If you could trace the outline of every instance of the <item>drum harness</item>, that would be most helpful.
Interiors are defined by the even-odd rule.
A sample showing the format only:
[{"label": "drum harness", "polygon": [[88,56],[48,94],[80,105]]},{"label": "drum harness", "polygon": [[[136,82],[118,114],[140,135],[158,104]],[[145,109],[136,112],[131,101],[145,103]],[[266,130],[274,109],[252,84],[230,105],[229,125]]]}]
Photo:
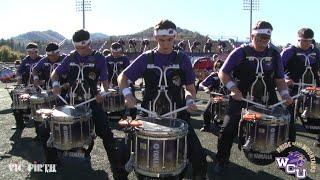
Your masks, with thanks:
[{"label": "drum harness", "polygon": [[84,99],[85,101],[89,99],[90,99],[91,95],[90,92],[90,88],[89,86],[88,91],[85,89],[84,84],[84,72],[83,74],[84,69],[90,67],[90,68],[94,67],[94,64],[92,63],[88,64],[84,64],[82,63],[79,65],[75,63],[70,63],[70,67],[71,66],[78,68],[78,74],[76,80],[76,85],[73,90],[71,86],[70,99],[70,105],[75,105],[74,98],[75,100],[76,90],[80,87],[84,94],[83,93]]},{"label": "drum harness", "polygon": [[[267,106],[269,95],[267,92],[267,87],[265,82],[263,78],[264,71],[263,68],[263,61],[271,61],[272,59],[272,57],[264,57],[260,58],[252,56],[247,56],[246,59],[250,60],[248,61],[252,61],[256,60],[257,61],[256,70],[256,78],[251,87],[250,94],[248,93],[246,98],[251,100],[249,101],[253,101],[254,96],[253,95],[256,85],[259,86],[259,82],[261,82],[260,85],[263,85],[263,95],[261,100],[266,102],[265,106]],[[243,146],[243,149],[248,150],[250,150],[252,145],[252,140],[250,135],[249,137]],[[243,133],[243,129],[242,127],[243,123],[241,119],[240,123],[238,136],[242,138]],[[241,144],[242,143],[239,139],[239,143]],[[271,119],[269,120],[272,120],[272,117],[270,117]],[[241,145],[238,146],[241,147]],[[259,71],[260,68],[260,73]]]},{"label": "drum harness", "polygon": [[112,83],[115,76],[117,78],[119,76],[118,71],[118,64],[123,64],[123,62],[121,61],[117,61],[119,62],[108,62],[108,63],[113,65],[113,73],[110,81],[110,85],[112,85]]},{"label": "drum harness", "polygon": [[[160,76],[158,86],[158,93],[151,106],[151,101],[148,108],[151,109],[154,111],[156,111],[156,102],[158,101],[161,94],[164,93],[166,99],[169,103],[169,107],[170,111],[171,111],[176,108],[176,104],[175,103],[173,108],[172,102],[169,96],[168,95],[168,90],[166,89],[168,86],[167,79],[166,75],[168,70],[171,69],[179,69],[180,66],[177,64],[172,65],[164,68],[164,70],[163,71],[160,67],[153,65],[155,64],[148,64],[147,67],[148,69],[152,69],[159,70],[160,74]],[[172,118],[176,117],[176,113],[175,115],[171,114]],[[162,85],[162,79],[164,79],[164,85]],[[150,117],[150,114],[149,115]]]},{"label": "drum harness", "polygon": [[[55,68],[59,65],[61,64],[59,63],[52,63],[54,64],[48,63],[44,63],[45,66],[49,66],[50,69],[49,72],[51,74]],[[50,77],[49,79],[45,86],[46,86],[46,89],[50,89],[51,79]]]},{"label": "drum harness", "polygon": [[[309,85],[314,86],[316,85],[315,76],[314,78],[314,73],[312,72],[312,68],[310,62],[310,57],[312,57],[316,56],[316,53],[311,53],[307,55],[308,54],[302,53],[297,53],[297,56],[303,56],[305,59],[305,68],[306,68],[303,74],[302,73],[302,78],[301,78],[299,83],[298,84],[294,84],[294,85],[298,85],[299,87],[298,92],[300,92],[303,86]],[[311,84],[307,84],[309,83],[305,81],[311,80],[310,79],[306,79],[311,76],[312,80],[311,79],[312,82]]]}]

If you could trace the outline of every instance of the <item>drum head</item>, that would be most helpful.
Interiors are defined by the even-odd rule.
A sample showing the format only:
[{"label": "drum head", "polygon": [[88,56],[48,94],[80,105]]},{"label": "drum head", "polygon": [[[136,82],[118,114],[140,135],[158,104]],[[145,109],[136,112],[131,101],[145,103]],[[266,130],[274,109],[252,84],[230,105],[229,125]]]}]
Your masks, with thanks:
[{"label": "drum head", "polygon": [[56,107],[58,108],[53,109],[52,114],[53,117],[60,118],[69,118],[70,116],[71,120],[73,117],[78,118],[76,117],[80,117],[88,113],[89,112],[87,108],[83,106],[78,107],[76,108],[73,106],[65,105],[67,106]]},{"label": "drum head", "polygon": [[48,115],[52,114],[53,110],[51,109],[39,109],[35,112],[38,114],[41,114]]},{"label": "drum head", "polygon": [[246,109],[243,109],[242,115],[242,119],[248,121],[258,120],[273,121],[280,121],[289,122],[290,120],[290,114],[288,110],[283,108],[282,106],[278,106],[272,109],[267,110],[254,106],[252,106]]},{"label": "drum head", "polygon": [[155,137],[164,136],[169,136],[182,134],[186,134],[188,126],[186,122],[182,120],[178,119],[168,118],[155,118],[150,117],[146,118],[142,118],[140,121],[142,125],[137,128],[139,133],[146,134],[150,136],[157,136]]}]

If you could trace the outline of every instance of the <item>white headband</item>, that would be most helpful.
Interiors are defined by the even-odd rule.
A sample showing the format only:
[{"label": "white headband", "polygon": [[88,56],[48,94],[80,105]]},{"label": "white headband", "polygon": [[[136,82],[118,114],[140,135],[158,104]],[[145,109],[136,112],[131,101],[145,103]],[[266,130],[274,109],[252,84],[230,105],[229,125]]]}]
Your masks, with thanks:
[{"label": "white headband", "polygon": [[57,54],[61,51],[58,49],[56,50],[50,51],[46,51],[46,54],[49,55]]},{"label": "white headband", "polygon": [[312,38],[306,38],[298,37],[298,40],[302,40],[311,41],[314,39]]},{"label": "white headband", "polygon": [[111,48],[111,51],[114,52],[122,52],[122,48],[115,49]]},{"label": "white headband", "polygon": [[170,28],[168,29],[164,29],[154,30],[154,36],[163,36],[161,35],[173,36],[177,34],[177,31],[174,29]]},{"label": "white headband", "polygon": [[256,30],[252,30],[252,34],[254,35],[259,34],[263,34],[271,36],[271,34],[272,30],[270,29],[254,29]]},{"label": "white headband", "polygon": [[90,44],[91,43],[91,39],[87,39],[89,40],[85,40],[78,42],[73,42],[74,46],[86,46]]},{"label": "white headband", "polygon": [[29,52],[33,51],[31,52],[38,51],[38,49],[36,48],[27,48],[26,51],[31,51]]}]

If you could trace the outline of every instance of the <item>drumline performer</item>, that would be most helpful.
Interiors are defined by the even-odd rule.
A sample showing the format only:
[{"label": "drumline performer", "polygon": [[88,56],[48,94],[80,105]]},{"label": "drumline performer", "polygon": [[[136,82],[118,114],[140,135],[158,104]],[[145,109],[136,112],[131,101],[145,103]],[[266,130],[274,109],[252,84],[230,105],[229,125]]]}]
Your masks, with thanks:
[{"label": "drumline performer", "polygon": [[[101,53],[90,48],[91,41],[89,32],[82,29],[75,32],[72,38],[75,49],[75,51],[72,51],[54,71],[51,75],[53,90],[53,94],[59,94],[61,90],[58,80],[60,75],[67,75],[71,88],[71,99],[74,98],[73,103],[78,103],[88,99],[88,96],[95,97],[97,101],[93,101],[89,104],[92,111],[92,117],[94,124],[96,134],[103,140],[103,144],[107,154],[110,164],[114,179],[127,179],[127,173],[125,170],[124,166],[119,159],[121,158],[121,154],[118,152],[119,150],[116,146],[116,142],[108,123],[106,115],[102,109],[101,102],[104,100],[97,86],[99,80],[105,89],[108,89],[108,77],[105,58]],[[79,80],[81,84],[79,86],[83,87],[82,91],[76,91],[76,86]],[[81,80],[77,74],[82,74]]]},{"label": "drumline performer", "polygon": [[[53,71],[62,61],[66,56],[65,54],[60,54],[60,50],[58,44],[54,42],[49,42],[51,43],[48,43],[45,50],[46,52],[46,56],[45,56],[37,63],[33,69],[32,73],[35,87],[40,86],[44,90],[51,90],[51,81],[50,76]],[[44,152],[45,159],[46,163],[58,163],[56,158],[51,154],[56,152],[55,151],[47,146],[47,140],[49,139],[50,133],[50,129],[43,123],[36,121],[34,121],[37,137],[41,140]],[[67,83],[67,79],[61,76],[60,75],[59,80],[63,86],[62,87],[62,96],[65,97],[69,87],[69,83]],[[57,106],[62,103],[58,103],[54,105],[58,105]]]},{"label": "drumline performer", "polygon": [[[218,73],[219,78],[225,86],[231,93],[227,115],[224,120],[220,133],[217,147],[218,151],[216,156],[217,160],[217,163],[214,168],[214,172],[217,174],[221,174],[225,168],[229,160],[231,150],[234,138],[237,134],[239,123],[241,116],[241,109],[245,107],[246,103],[242,99],[249,93],[251,89],[250,99],[256,102],[260,102],[269,104],[277,102],[275,87],[277,88],[281,95],[282,99],[286,100],[285,104],[288,105],[292,103],[292,99],[289,94],[284,78],[283,68],[281,63],[280,54],[276,51],[268,46],[271,37],[271,33],[273,29],[271,23],[264,21],[258,21],[253,30],[251,35],[252,41],[249,45],[243,45],[231,52]],[[265,81],[265,87],[261,87],[262,83],[255,83],[257,87],[252,87],[255,80]],[[250,56],[256,57],[251,59]],[[265,89],[267,92],[263,93]]]},{"label": "drumline performer", "polygon": [[[320,86],[319,72],[320,64],[320,54],[319,49],[312,45],[314,34],[313,30],[309,28],[301,28],[298,32],[298,42],[296,47],[292,45],[285,49],[281,53],[282,61],[286,75],[286,82],[290,89],[290,95],[292,96],[298,94],[304,88],[308,86]],[[290,120],[291,131],[289,135],[289,141],[294,142],[296,138],[295,125],[294,127],[295,119],[295,109],[300,108],[292,105],[288,107],[291,114],[291,122]],[[308,121],[315,121],[307,117],[309,108],[301,110],[304,111],[301,115],[308,119]],[[320,138],[319,137],[315,145],[320,144]],[[319,122],[319,119],[315,120]],[[298,106],[302,105],[296,104]]]},{"label": "drumline performer", "polygon": [[[190,116],[189,112],[195,111],[197,108],[194,103],[195,93],[195,89],[194,85],[195,77],[189,57],[181,51],[174,51],[173,49],[174,41],[177,35],[176,26],[174,23],[168,20],[161,20],[154,28],[154,36],[158,44],[157,48],[144,53],[137,58],[120,74],[118,79],[119,85],[125,97],[126,105],[130,108],[135,107],[136,101],[129,87],[128,80],[135,82],[138,78],[143,77],[145,81],[145,91],[142,102],[141,107],[157,112],[160,115],[181,107],[188,105],[188,109],[178,113],[177,118],[184,120],[188,123],[190,122]],[[193,179],[205,179],[207,166],[204,152],[200,142],[195,133],[194,129],[189,125],[187,138],[188,156],[193,168]],[[183,89],[183,85],[186,85],[185,89]],[[162,92],[167,92],[164,96]]]},{"label": "drumline performer", "polygon": [[[122,49],[122,45],[117,42],[111,44],[111,52],[107,57],[106,55],[106,60],[108,72],[108,76],[109,86],[111,88],[119,88],[118,85],[117,79],[119,75],[125,68],[129,66],[130,62],[130,61],[127,56],[124,55]],[[113,116],[121,116],[119,117],[115,117],[119,120],[120,118],[125,119],[127,119],[125,112],[126,110],[118,112],[113,112],[109,114],[109,118],[113,118]],[[135,119],[136,117],[137,112],[136,108],[132,108],[128,111],[130,111],[130,115],[132,119]],[[135,94],[134,87],[132,83],[130,83],[131,90],[133,95]]]},{"label": "drumline performer", "polygon": [[[19,85],[30,86],[33,82],[33,80],[31,74],[33,66],[43,57],[40,55],[38,55],[38,45],[35,43],[29,43],[26,47],[26,51],[28,55],[22,60],[17,71],[17,84]],[[13,110],[14,118],[15,116],[16,126],[11,129],[23,130],[25,126],[23,117],[25,113],[20,110]],[[27,115],[31,112],[26,112]]]},{"label": "drumline performer", "polygon": [[[211,94],[211,92],[215,92],[220,94],[227,95],[227,91],[221,82],[218,76],[218,72],[224,62],[221,60],[216,60],[214,64],[214,71],[201,82],[199,86],[203,89],[205,93]],[[211,120],[212,120],[219,114],[214,114],[214,110],[218,104],[214,103],[212,98],[216,96],[214,95],[210,95],[210,99],[206,106],[206,108],[204,112],[203,117],[204,124],[200,131],[210,132],[211,130]],[[223,121],[223,118],[218,120]],[[219,123],[217,122],[215,121],[215,123]]]}]

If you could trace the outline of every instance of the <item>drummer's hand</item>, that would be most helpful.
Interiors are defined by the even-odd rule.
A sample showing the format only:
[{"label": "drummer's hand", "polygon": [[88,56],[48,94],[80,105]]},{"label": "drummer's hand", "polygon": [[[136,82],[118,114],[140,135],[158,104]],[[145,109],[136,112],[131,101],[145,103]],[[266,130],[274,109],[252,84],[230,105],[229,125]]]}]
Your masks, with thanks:
[{"label": "drummer's hand", "polygon": [[234,100],[241,101],[243,97],[242,92],[235,86],[231,88],[230,91],[231,92],[230,95]]},{"label": "drummer's hand", "polygon": [[287,102],[283,103],[287,106],[292,104],[294,102],[291,96],[290,95],[286,95],[283,97],[281,98]]},{"label": "drummer's hand", "polygon": [[292,86],[294,82],[292,79],[285,79],[285,84],[286,82],[287,86]]},{"label": "drummer's hand", "polygon": [[129,108],[134,108],[135,104],[136,106],[136,101],[135,97],[131,94],[129,94],[125,96],[125,105]]},{"label": "drummer's hand", "polygon": [[198,109],[195,103],[193,102],[195,101],[193,101],[189,103],[188,104],[188,99],[186,105],[188,106],[187,110],[189,113],[192,112],[199,110]]},{"label": "drummer's hand", "polygon": [[102,97],[100,93],[99,92],[96,96],[96,99],[97,103],[102,103],[103,101],[103,95]]},{"label": "drummer's hand", "polygon": [[61,91],[61,90],[60,86],[54,86],[52,90],[53,94],[56,95],[60,95]]},{"label": "drummer's hand", "polygon": [[62,85],[62,89],[66,90],[70,88],[70,84],[69,83],[65,83]]}]

